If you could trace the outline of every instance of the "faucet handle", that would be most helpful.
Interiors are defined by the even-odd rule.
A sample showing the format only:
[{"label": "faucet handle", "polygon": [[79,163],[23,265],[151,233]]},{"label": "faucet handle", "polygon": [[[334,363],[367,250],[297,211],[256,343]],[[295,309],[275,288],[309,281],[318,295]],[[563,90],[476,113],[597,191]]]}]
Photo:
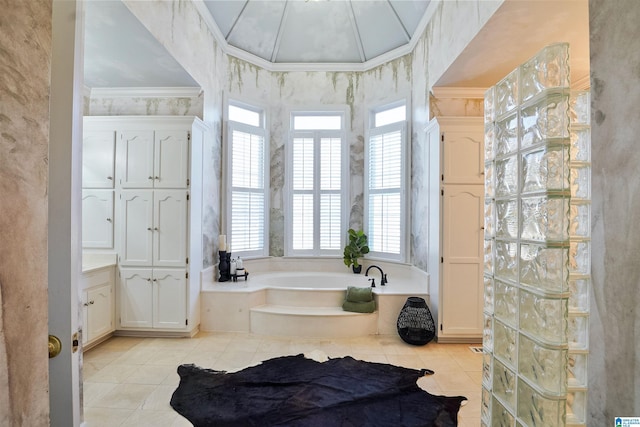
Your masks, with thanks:
[{"label": "faucet handle", "polygon": [[376,287],[375,282],[375,278],[371,277],[373,278],[368,279],[371,283],[371,287],[374,288],[372,287]]},{"label": "faucet handle", "polygon": [[387,275],[388,274],[384,273],[382,278],[381,283],[383,286],[388,283],[387,279]]}]

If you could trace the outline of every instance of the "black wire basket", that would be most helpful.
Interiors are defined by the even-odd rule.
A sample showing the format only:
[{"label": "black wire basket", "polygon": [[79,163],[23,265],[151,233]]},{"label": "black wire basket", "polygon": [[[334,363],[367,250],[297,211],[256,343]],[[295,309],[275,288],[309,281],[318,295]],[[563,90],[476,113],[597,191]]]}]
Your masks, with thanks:
[{"label": "black wire basket", "polygon": [[402,340],[413,345],[424,345],[433,340],[436,332],[434,321],[431,313],[424,299],[419,297],[409,297],[400,312],[397,322],[397,331]]}]

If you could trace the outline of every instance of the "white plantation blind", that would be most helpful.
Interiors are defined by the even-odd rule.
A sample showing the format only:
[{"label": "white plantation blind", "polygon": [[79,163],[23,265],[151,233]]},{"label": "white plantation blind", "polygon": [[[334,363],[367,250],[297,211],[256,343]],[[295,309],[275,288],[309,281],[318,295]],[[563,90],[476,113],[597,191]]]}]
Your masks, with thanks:
[{"label": "white plantation blind", "polygon": [[253,255],[263,254],[265,250],[266,210],[265,163],[266,153],[264,129],[230,121],[228,127],[230,154],[229,170],[230,181],[229,192],[230,210],[229,208],[230,235],[229,240],[232,252],[236,254]]},{"label": "white plantation blind", "polygon": [[[343,185],[345,164],[342,130],[327,130],[325,116],[318,116],[323,120],[317,123],[316,130],[309,130],[315,124],[310,120],[316,117],[305,116],[304,131],[293,130],[293,137],[291,143],[290,208],[290,254],[297,255],[341,254],[343,243],[344,190]],[[299,122],[294,116],[293,125]],[[331,123],[334,127],[336,120],[332,119]],[[343,123],[341,118],[337,123]]]},{"label": "white plantation blind", "polygon": [[367,163],[367,192],[368,198],[367,221],[367,230],[370,250],[377,255],[397,259],[402,255],[403,237],[403,228],[402,219],[404,215],[403,188],[404,181],[403,162],[405,139],[405,122],[401,122],[370,130]]}]

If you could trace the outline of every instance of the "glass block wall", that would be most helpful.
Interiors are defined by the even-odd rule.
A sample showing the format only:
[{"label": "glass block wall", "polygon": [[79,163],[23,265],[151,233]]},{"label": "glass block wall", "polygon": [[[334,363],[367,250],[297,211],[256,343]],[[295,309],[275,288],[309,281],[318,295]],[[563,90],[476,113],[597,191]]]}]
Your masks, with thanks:
[{"label": "glass block wall", "polygon": [[545,426],[586,425],[588,295],[590,264],[590,173],[589,92],[571,93],[569,82],[569,44],[556,44],[548,47],[513,71],[485,94],[485,202],[484,281],[485,289],[483,355],[482,423],[486,426]]}]

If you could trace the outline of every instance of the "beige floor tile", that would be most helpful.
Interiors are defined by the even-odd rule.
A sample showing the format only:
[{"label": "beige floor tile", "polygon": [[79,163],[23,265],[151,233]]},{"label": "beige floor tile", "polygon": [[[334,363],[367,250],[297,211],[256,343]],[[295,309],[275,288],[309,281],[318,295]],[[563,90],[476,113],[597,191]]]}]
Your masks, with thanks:
[{"label": "beige floor tile", "polygon": [[119,426],[135,411],[131,410],[108,408],[89,407],[84,409],[84,426],[89,427],[112,427]]},{"label": "beige floor tile", "polygon": [[480,391],[480,387],[475,382],[465,371],[453,371],[439,374],[436,374],[435,378],[443,391],[448,393],[452,390],[461,391]]},{"label": "beige floor tile", "polygon": [[427,368],[436,371],[436,375],[420,377],[416,383],[429,393],[437,395],[465,395],[471,400],[460,410],[460,425],[477,427],[479,423],[480,405],[482,356],[472,353],[466,344],[443,344],[432,342],[424,346],[413,346],[404,342],[396,335],[375,336],[358,338],[327,339],[271,337],[237,333],[201,333],[191,339],[148,339],[115,337],[85,353],[85,416],[88,426],[141,426],[150,425],[183,427],[192,425],[169,407],[169,401],[179,382],[177,367],[181,364],[192,363],[206,368],[234,372],[274,357],[301,354],[322,354],[332,358],[351,356],[357,359],[418,369]]},{"label": "beige floor tile", "polygon": [[386,355],[389,363],[398,366],[414,369],[419,369],[428,368],[421,359],[418,355]]},{"label": "beige floor tile", "polygon": [[140,407],[149,396],[158,386],[152,385],[130,384],[120,384],[99,398],[95,399],[92,403],[92,407],[96,407],[122,409],[136,409]]},{"label": "beige floor tile", "polygon": [[175,421],[178,415],[171,407],[170,410],[161,411],[149,410],[138,410],[133,412],[121,425],[121,427],[148,427],[171,426]]},{"label": "beige floor tile", "polygon": [[138,409],[145,411],[174,411],[170,404],[171,397],[176,388],[176,387],[169,385],[160,385],[151,392],[142,403]]},{"label": "beige floor tile", "polygon": [[112,363],[100,370],[89,376],[85,376],[85,379],[95,382],[114,383],[121,383],[139,367],[139,365],[117,364]]},{"label": "beige floor tile", "polygon": [[83,403],[85,407],[91,406],[94,401],[101,398],[119,384],[113,383],[97,383],[85,381],[83,384]]},{"label": "beige floor tile", "polygon": [[171,374],[175,371],[177,367],[166,365],[144,365],[139,367],[133,372],[122,383],[131,384],[140,384],[159,385]]}]

